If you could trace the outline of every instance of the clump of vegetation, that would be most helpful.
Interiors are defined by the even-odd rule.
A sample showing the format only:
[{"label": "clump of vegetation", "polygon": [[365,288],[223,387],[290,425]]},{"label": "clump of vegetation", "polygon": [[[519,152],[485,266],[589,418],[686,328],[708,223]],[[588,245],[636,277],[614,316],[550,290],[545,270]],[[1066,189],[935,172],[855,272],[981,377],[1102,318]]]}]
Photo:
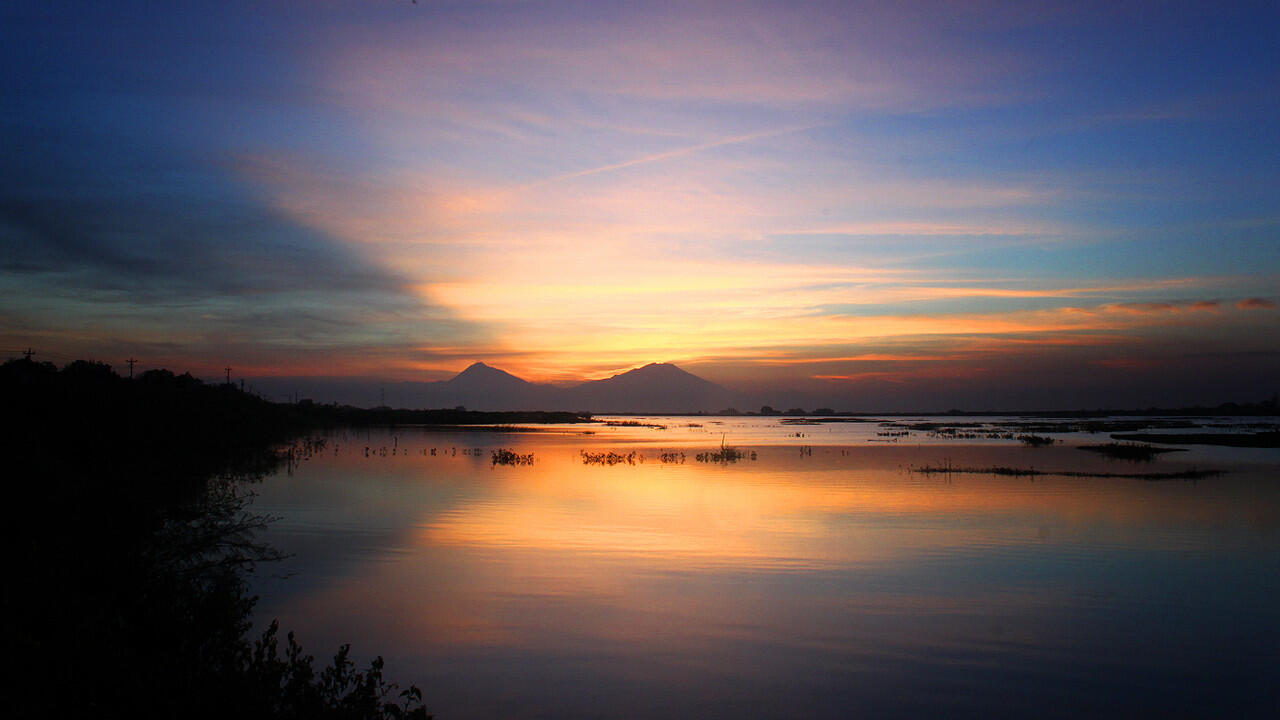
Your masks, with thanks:
[{"label": "clump of vegetation", "polygon": [[1161,454],[1171,452],[1181,452],[1186,450],[1181,448],[1163,448],[1145,444],[1135,443],[1114,443],[1094,445],[1081,445],[1078,449],[1097,453],[1113,458],[1136,461],[1150,461]]},{"label": "clump of vegetation", "polygon": [[927,437],[948,440],[983,439],[1014,439],[1014,434],[996,425],[982,422],[966,422],[948,423],[926,422],[880,422],[881,427],[896,429],[877,433],[881,437],[898,437],[908,435],[910,431],[925,433]]},{"label": "clump of vegetation", "polygon": [[155,369],[128,380],[104,364],[76,361],[60,370],[51,364],[18,359],[0,366],[0,394],[9,413],[24,420],[0,437],[0,452],[6,459],[23,512],[8,518],[15,575],[23,580],[21,592],[9,593],[10,616],[23,619],[6,638],[9,654],[21,660],[9,680],[23,691],[7,697],[8,716],[19,717],[86,713],[105,717],[422,719],[421,693],[413,686],[395,698],[396,687],[383,681],[381,659],[357,673],[344,645],[331,667],[318,670],[293,642],[283,659],[273,646],[274,628],[256,642],[251,637],[254,601],[246,577],[256,564],[281,557],[256,537],[269,518],[249,513],[249,485],[284,463],[295,464],[325,450],[322,440],[294,441],[310,427],[285,409],[226,384],[209,385],[192,377]]},{"label": "clump of vegetation", "polygon": [[1116,440],[1163,443],[1168,444],[1197,444],[1236,447],[1269,448],[1280,448],[1280,431],[1252,433],[1196,433],[1174,434],[1114,434],[1110,437]]},{"label": "clump of vegetation", "polygon": [[534,461],[534,456],[532,453],[526,454],[521,454],[509,449],[501,448],[492,452],[492,465],[532,465]]},{"label": "clump of vegetation", "polygon": [[350,647],[347,643],[340,647],[331,664],[316,674],[313,656],[304,655],[292,632],[287,634],[287,649],[283,658],[279,652],[278,623],[274,621],[254,644],[249,669],[258,691],[266,693],[260,703],[271,717],[292,717],[382,720],[430,720],[419,689],[414,685],[396,694],[397,685],[385,681],[382,673],[384,662],[380,656],[374,659],[367,670],[358,672],[349,657]]},{"label": "clump of vegetation", "polygon": [[642,462],[644,460],[634,451],[625,454],[609,451],[597,453],[593,453],[583,450],[579,452],[584,464],[595,465],[610,465],[624,464],[635,465],[638,457]]},{"label": "clump of vegetation", "polygon": [[665,425],[654,423],[648,423],[631,420],[612,420],[604,422],[607,427],[639,427],[663,430],[668,429]]},{"label": "clump of vegetation", "polygon": [[697,454],[696,459],[700,462],[733,463],[739,460],[748,458],[753,461],[757,457],[754,451],[748,453],[731,446],[727,446],[722,436],[722,443],[719,449],[715,451],[710,451]]},{"label": "clump of vegetation", "polygon": [[1215,476],[1222,474],[1220,470],[1210,470],[1191,469],[1186,471],[1162,473],[1128,473],[1040,470],[1033,468],[1018,468],[1002,466],[980,467],[972,467],[952,466],[948,464],[944,466],[924,466],[911,468],[910,472],[924,474],[977,474],[1022,477],[1053,476],[1063,477],[1094,478],[1137,479],[1152,481],[1183,479],[1192,480]]},{"label": "clump of vegetation", "polygon": [[727,463],[736,462],[746,456],[743,452],[733,447],[722,447],[718,450],[696,454],[696,459],[701,462],[710,462]]},{"label": "clump of vegetation", "polygon": [[1016,468],[1004,466],[974,467],[953,466],[949,464],[942,466],[924,466],[911,468],[910,472],[922,474],[986,474],[1008,476],[1027,476],[1031,477],[1055,473],[1049,473],[1031,468]]},{"label": "clump of vegetation", "polygon": [[683,464],[686,459],[685,453],[681,452],[664,452],[659,455],[661,463],[676,464]]},{"label": "clump of vegetation", "polygon": [[1017,436],[1018,440],[1028,447],[1041,447],[1054,444],[1056,441],[1052,438],[1044,436],[1029,434]]}]

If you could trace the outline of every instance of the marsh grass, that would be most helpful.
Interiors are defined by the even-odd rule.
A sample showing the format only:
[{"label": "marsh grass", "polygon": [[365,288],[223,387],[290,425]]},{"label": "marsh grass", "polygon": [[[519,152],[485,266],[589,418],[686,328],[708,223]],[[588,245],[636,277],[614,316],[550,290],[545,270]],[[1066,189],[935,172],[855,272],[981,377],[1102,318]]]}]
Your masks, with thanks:
[{"label": "marsh grass", "polygon": [[1163,448],[1150,445],[1135,443],[1110,443],[1095,445],[1081,445],[1078,449],[1101,454],[1108,457],[1133,461],[1151,461],[1161,454],[1173,452],[1185,452],[1186,448]]},{"label": "marsh grass", "polygon": [[696,454],[696,459],[701,462],[708,462],[729,463],[736,462],[747,457],[746,453],[733,447],[723,446],[718,450]]},{"label": "marsh grass", "polygon": [[699,462],[716,463],[733,463],[743,459],[757,460],[757,456],[754,451],[746,452],[726,444],[723,434],[720,449],[713,451],[709,451],[697,454],[696,458]]},{"label": "marsh grass", "polygon": [[513,466],[522,465],[531,465],[535,462],[533,453],[521,454],[506,448],[500,448],[492,452],[492,464]]},{"label": "marsh grass", "polygon": [[595,453],[581,450],[580,455],[584,464],[591,465],[606,465],[611,466],[621,464],[635,465],[638,460],[643,462],[643,457],[634,451],[627,453],[619,453],[610,451]]},{"label": "marsh grass", "polygon": [[1174,480],[1178,479],[1191,480],[1221,475],[1224,471],[1192,469],[1185,471],[1161,473],[1127,473],[1076,471],[1040,470],[1033,468],[1019,468],[1003,466],[979,467],[948,466],[925,466],[909,468],[909,472],[924,474],[977,474],[1020,477],[1052,476],[1061,477],[1129,479],[1154,480]]}]

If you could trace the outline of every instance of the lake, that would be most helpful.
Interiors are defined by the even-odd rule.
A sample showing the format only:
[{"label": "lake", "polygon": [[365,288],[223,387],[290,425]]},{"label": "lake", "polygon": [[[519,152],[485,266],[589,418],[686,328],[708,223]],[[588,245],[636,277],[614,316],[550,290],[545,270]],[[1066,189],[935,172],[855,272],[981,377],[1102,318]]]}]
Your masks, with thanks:
[{"label": "lake", "polygon": [[[778,418],[608,418],[643,425],[543,427],[539,432],[475,432],[405,428],[330,432],[323,448],[258,485],[254,510],[277,517],[264,538],[293,557],[258,569],[259,621],[275,618],[321,660],[347,641],[358,659],[383,654],[390,679],[421,686],[428,707],[440,718],[1078,716],[1276,716],[1280,698],[1280,450],[1198,446],[1141,464],[1082,452],[1075,445],[1108,441],[1107,434],[1059,433],[1053,447],[1024,447],[992,418],[894,418],[896,423],[785,424]],[[1213,468],[1226,474],[1190,480],[919,472],[926,467],[1012,467],[1092,473],[1168,473]],[[695,457],[724,443],[747,453],[734,463],[701,462]],[[531,465],[493,464],[498,448],[533,456]],[[904,427],[929,423],[975,423],[952,433]],[[627,459],[605,465],[608,452]]]}]

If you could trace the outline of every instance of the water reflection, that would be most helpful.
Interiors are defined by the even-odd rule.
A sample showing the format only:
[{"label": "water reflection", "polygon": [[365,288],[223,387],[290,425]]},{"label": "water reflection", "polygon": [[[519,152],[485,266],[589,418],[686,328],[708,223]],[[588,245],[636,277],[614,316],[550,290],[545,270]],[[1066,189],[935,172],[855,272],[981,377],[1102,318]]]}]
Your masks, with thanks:
[{"label": "water reflection", "polygon": [[[729,716],[747,714],[814,716],[1020,713],[1050,715],[1273,708],[1280,581],[1280,502],[1273,465],[1237,465],[1232,474],[1197,483],[911,474],[909,467],[939,462],[1111,468],[1110,461],[1063,448],[972,446],[818,448],[806,456],[793,447],[758,447],[758,459],[728,465],[657,462],[671,436],[634,443],[561,435],[411,435],[364,436],[264,486],[258,510],[282,516],[270,539],[297,557],[286,567],[293,579],[262,579],[260,617],[277,617],[323,644],[358,636],[426,689],[429,703],[443,717]],[[586,444],[642,453],[645,462],[612,466],[584,465],[579,452]],[[500,447],[536,457],[532,466],[493,466],[490,452]],[[1173,469],[1200,461],[1190,453],[1161,465]],[[395,447],[395,454],[364,456],[368,445]]]}]

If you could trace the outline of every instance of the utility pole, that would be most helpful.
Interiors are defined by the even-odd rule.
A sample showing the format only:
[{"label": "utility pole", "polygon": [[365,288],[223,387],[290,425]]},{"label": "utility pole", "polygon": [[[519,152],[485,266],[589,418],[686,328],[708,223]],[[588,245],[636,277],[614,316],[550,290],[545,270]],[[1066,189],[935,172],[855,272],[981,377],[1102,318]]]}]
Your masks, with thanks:
[{"label": "utility pole", "polygon": [[224,368],[226,375],[226,384],[230,385],[230,376],[231,370],[232,368],[228,366]]},{"label": "utility pole", "polygon": [[129,377],[132,381],[133,377],[133,373],[134,365],[137,361],[137,360],[131,357],[125,361],[129,366]]},{"label": "utility pole", "polygon": [[35,353],[35,351],[29,348],[23,352],[26,360],[30,361],[32,357]]}]

